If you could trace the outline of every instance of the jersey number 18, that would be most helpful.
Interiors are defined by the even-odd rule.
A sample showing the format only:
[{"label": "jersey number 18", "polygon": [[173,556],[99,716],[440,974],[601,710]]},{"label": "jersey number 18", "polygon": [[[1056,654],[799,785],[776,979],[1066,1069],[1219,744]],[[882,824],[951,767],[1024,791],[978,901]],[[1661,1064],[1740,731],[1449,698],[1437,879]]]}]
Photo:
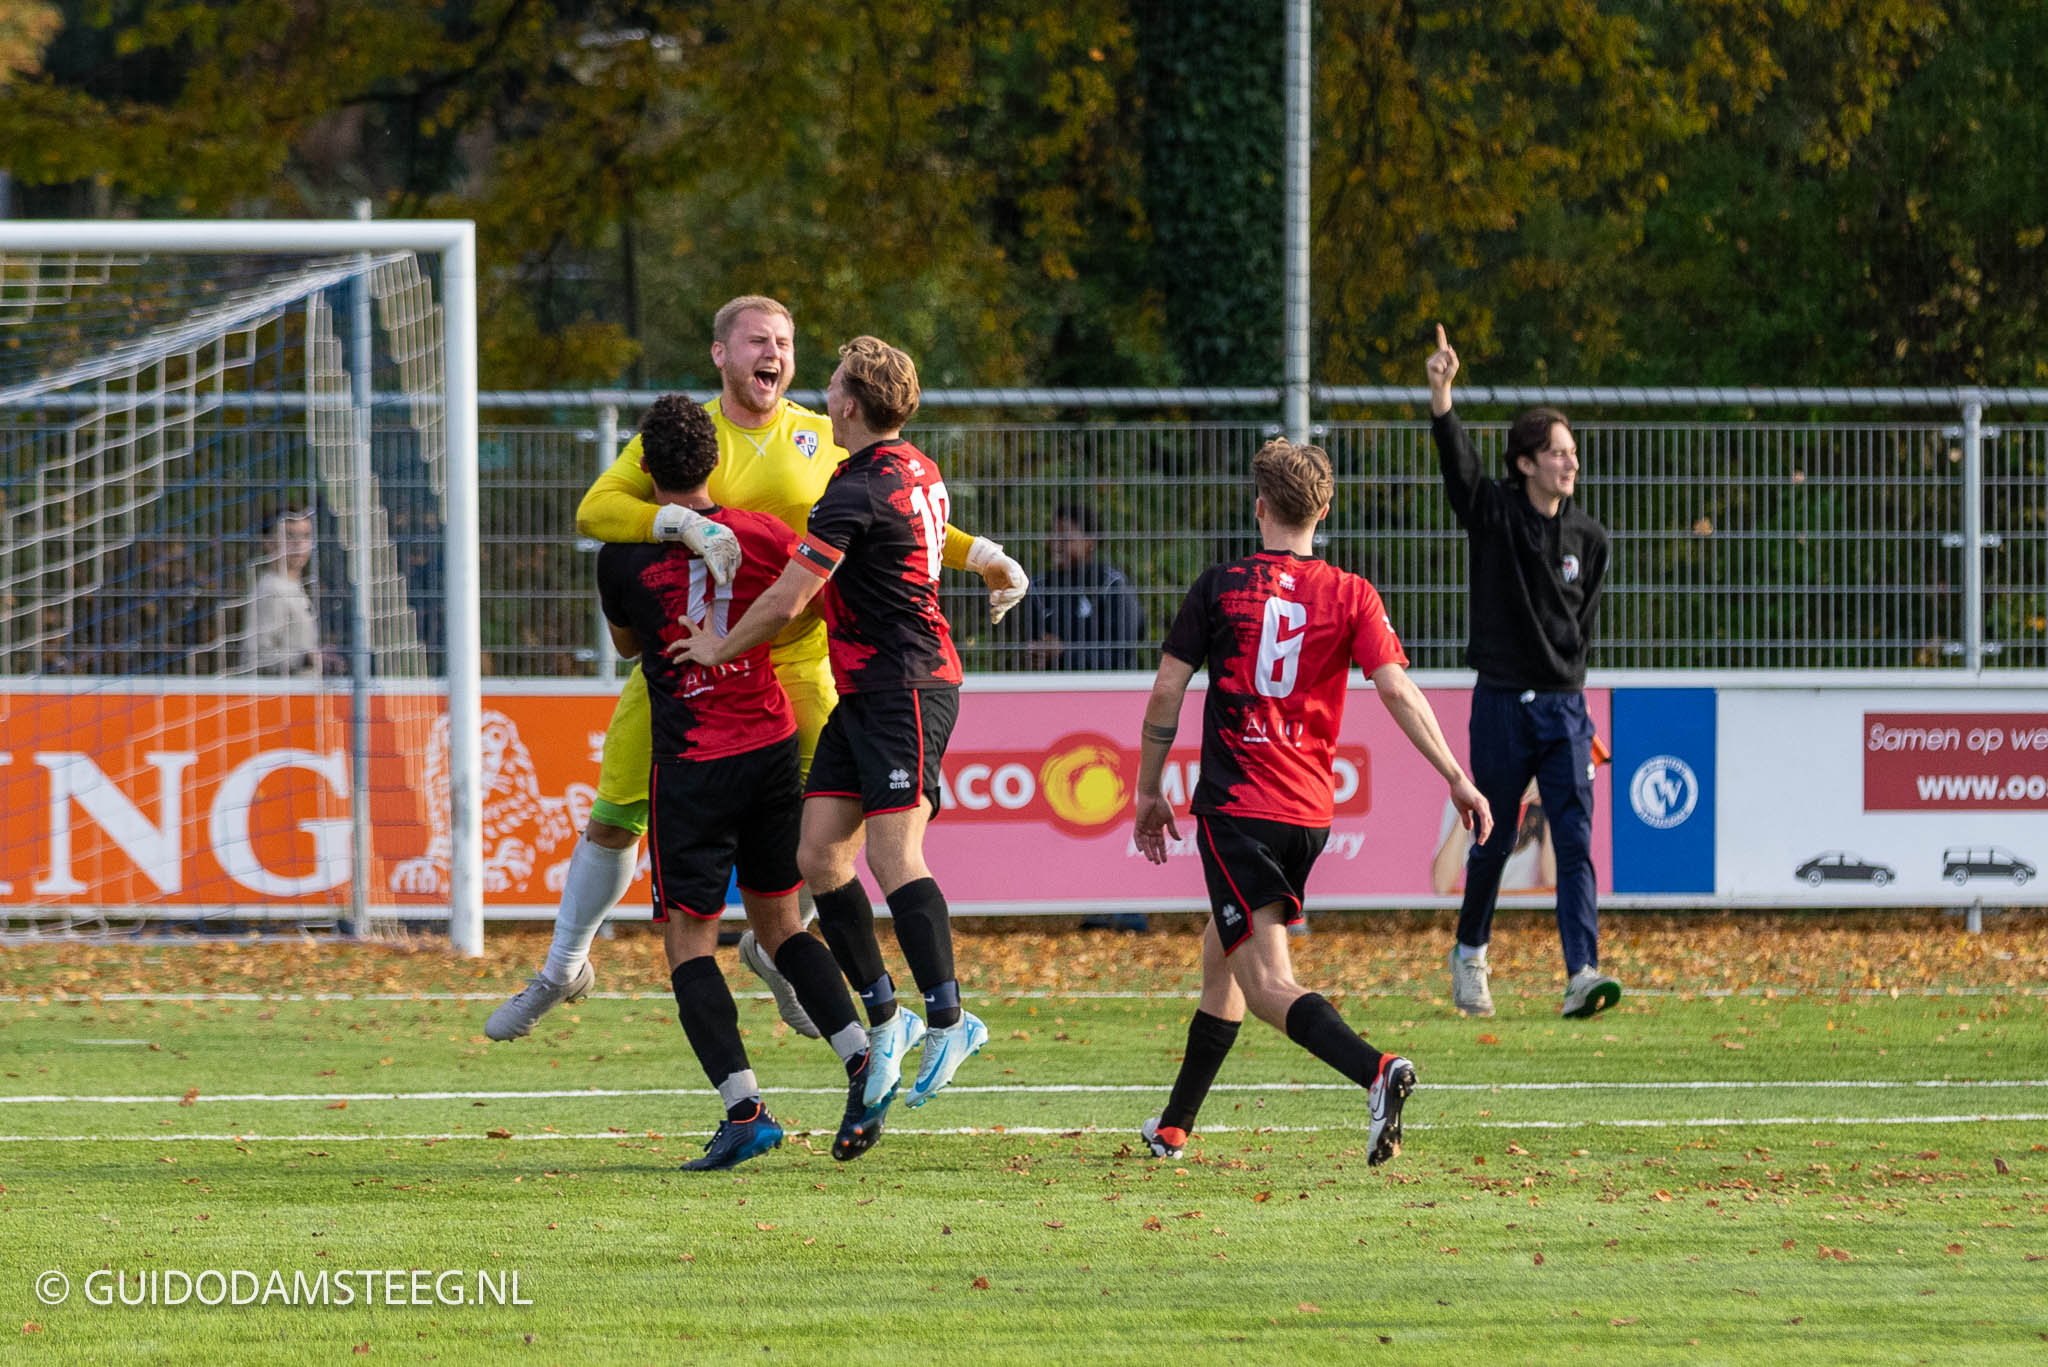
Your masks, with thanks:
[{"label": "jersey number 18", "polygon": [[919,522],[926,551],[930,578],[936,582],[941,577],[944,530],[948,520],[949,498],[943,481],[927,485],[914,485],[911,490],[911,504]]}]

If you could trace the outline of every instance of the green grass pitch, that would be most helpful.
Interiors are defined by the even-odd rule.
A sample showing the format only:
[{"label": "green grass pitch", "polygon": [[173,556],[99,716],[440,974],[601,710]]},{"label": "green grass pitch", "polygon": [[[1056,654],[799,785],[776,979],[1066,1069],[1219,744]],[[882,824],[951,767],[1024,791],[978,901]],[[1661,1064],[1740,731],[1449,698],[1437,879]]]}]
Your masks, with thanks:
[{"label": "green grass pitch", "polygon": [[[729,1174],[682,1174],[718,1114],[673,1016],[643,971],[620,995],[563,1008],[529,1041],[491,1046],[480,1027],[512,969],[473,988],[420,997],[401,963],[394,992],[317,1001],[307,980],[265,995],[263,949],[243,950],[231,999],[198,979],[61,986],[62,952],[14,962],[0,1021],[0,1329],[11,1362],[839,1362],[2015,1363],[2048,1361],[2048,999],[2037,982],[1705,995],[1683,984],[1636,993],[1595,1021],[1560,1021],[1549,983],[1502,984],[1501,1016],[1469,1022],[1449,1012],[1421,944],[1339,1003],[1349,1019],[1418,1064],[1404,1153],[1380,1170],[1364,1164],[1365,1097],[1271,1029],[1249,1021],[1184,1160],[1140,1157],[1134,1127],[1159,1109],[1185,1039],[1185,983],[1105,973],[1089,997],[1071,982],[971,996],[993,1039],[951,1090],[917,1112],[898,1107],[883,1143],[852,1165],[827,1156],[843,1088],[828,1049],[783,1029],[766,1000],[741,1001],[754,1062],[791,1142]],[[120,1305],[155,1277],[158,1297],[209,1268],[248,1305]],[[599,963],[651,952],[629,940],[599,947]],[[289,1302],[320,1284],[329,1304]]]}]

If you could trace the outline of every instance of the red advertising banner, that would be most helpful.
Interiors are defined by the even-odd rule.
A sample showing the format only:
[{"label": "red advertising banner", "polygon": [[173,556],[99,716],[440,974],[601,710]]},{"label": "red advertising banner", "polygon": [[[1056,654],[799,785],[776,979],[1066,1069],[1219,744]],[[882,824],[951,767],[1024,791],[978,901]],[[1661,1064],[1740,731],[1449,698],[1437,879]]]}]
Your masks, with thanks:
[{"label": "red advertising banner", "polygon": [[[338,694],[128,691],[120,687],[0,695],[0,905],[222,908],[345,904],[353,872],[349,698]],[[1191,690],[1164,782],[1185,836],[1162,868],[1139,856],[1130,834],[1138,735],[1147,689],[969,689],[943,766],[942,813],[930,829],[926,853],[952,904],[963,912],[1198,907],[1206,902],[1186,804],[1199,775],[1201,689]],[[483,714],[483,879],[487,911],[551,916],[577,836],[588,817],[613,696],[599,691],[486,693]],[[1333,830],[1310,887],[1312,905],[1399,905],[1455,892],[1464,848],[1440,779],[1413,750],[1367,686],[1351,697],[1337,749]],[[367,784],[372,830],[368,884],[373,904],[432,912],[449,892],[447,735],[440,697],[382,693],[372,698]],[[1453,748],[1463,758],[1470,695],[1459,689],[1428,693]],[[1506,891],[1544,892],[1548,867],[1538,835],[1510,864]],[[1597,775],[1594,853],[1603,891],[1610,883],[1609,771]],[[622,900],[627,914],[647,914],[644,878]],[[1597,727],[1608,730],[1609,694],[1587,694]]]},{"label": "red advertising banner", "polygon": [[2048,811],[2048,712],[1865,712],[1863,724],[1864,811]]}]

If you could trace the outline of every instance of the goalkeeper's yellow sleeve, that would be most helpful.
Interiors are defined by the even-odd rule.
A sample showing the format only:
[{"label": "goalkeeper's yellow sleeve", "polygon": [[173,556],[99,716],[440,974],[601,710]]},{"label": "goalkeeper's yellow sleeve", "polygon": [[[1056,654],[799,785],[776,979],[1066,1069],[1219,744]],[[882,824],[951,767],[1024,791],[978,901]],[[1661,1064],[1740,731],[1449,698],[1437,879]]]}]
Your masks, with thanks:
[{"label": "goalkeeper's yellow sleeve", "polygon": [[599,541],[616,544],[648,543],[654,541],[655,491],[652,479],[641,467],[641,440],[636,434],[627,444],[616,461],[592,483],[579,505],[575,522],[580,535]]},{"label": "goalkeeper's yellow sleeve", "polygon": [[967,555],[976,537],[948,523],[945,528],[945,539],[941,558],[944,566],[963,570],[968,568]]}]

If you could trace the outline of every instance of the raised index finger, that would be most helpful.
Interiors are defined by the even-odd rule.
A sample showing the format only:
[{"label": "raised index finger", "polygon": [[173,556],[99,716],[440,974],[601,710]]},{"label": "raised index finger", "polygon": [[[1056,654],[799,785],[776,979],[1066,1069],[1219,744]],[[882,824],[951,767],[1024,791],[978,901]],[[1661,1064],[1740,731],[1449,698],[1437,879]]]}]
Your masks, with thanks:
[{"label": "raised index finger", "polygon": [[1449,349],[1446,333],[1443,325],[1440,323],[1436,325],[1436,330],[1438,346],[1440,350],[1445,350]]}]

